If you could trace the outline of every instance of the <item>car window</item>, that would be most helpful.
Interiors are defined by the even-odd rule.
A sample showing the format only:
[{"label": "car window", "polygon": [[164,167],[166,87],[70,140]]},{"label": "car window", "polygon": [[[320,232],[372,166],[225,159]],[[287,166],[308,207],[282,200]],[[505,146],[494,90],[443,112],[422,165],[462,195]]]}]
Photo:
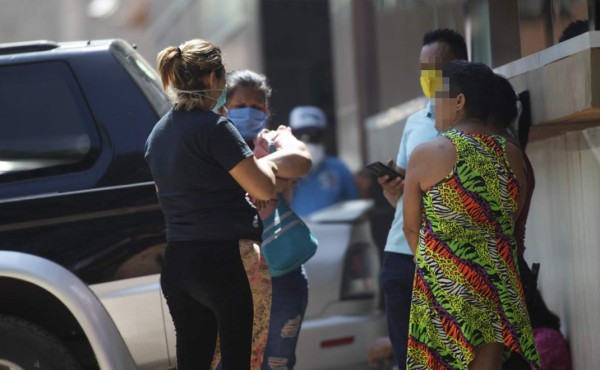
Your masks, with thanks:
[{"label": "car window", "polygon": [[168,98],[162,90],[159,77],[155,70],[134,50],[119,43],[112,43],[111,49],[116,58],[121,62],[129,74],[140,88],[142,92],[150,102],[158,116],[161,117],[173,106]]},{"label": "car window", "polygon": [[72,165],[78,164],[84,161],[92,149],[92,140],[88,131],[93,125],[91,116],[70,68],[65,62],[56,61],[50,62],[8,66],[0,67],[0,143],[0,183],[10,179],[20,179],[35,176],[41,176],[69,171]]}]

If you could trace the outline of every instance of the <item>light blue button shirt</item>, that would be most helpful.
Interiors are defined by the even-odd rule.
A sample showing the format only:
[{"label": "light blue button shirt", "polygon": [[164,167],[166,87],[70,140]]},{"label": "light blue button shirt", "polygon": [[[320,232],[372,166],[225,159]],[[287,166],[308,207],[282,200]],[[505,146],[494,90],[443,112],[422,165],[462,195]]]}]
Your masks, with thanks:
[{"label": "light blue button shirt", "polygon": [[318,167],[313,169],[309,174],[302,178],[298,179],[298,184],[293,189],[293,193],[291,207],[299,216],[303,217],[323,208],[341,201],[356,199],[358,195],[358,192],[351,173],[345,164],[339,158],[328,156],[324,160]]},{"label": "light blue button shirt", "polygon": [[[396,162],[397,166],[406,169],[410,155],[416,146],[440,136],[434,125],[434,106],[430,102],[425,108],[413,114],[407,119],[401,140]],[[403,202],[401,197],[398,202],[385,247],[385,251],[413,255],[403,231]]]}]

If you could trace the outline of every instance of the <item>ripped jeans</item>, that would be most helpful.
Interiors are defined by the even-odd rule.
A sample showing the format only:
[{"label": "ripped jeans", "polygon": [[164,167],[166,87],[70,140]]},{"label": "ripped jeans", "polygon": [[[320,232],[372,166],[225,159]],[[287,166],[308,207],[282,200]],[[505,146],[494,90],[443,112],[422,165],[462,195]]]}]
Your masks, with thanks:
[{"label": "ripped jeans", "polygon": [[271,278],[272,288],[272,300],[268,339],[264,354],[263,364],[261,370],[292,370],[296,362],[295,352],[301,325],[308,302],[308,283],[304,267],[301,267],[285,275]]}]

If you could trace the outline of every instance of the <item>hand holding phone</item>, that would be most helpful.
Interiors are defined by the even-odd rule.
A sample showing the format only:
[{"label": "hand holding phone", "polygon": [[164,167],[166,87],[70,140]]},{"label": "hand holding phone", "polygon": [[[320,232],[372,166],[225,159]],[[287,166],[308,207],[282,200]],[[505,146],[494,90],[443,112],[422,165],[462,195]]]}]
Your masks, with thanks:
[{"label": "hand holding phone", "polygon": [[374,175],[378,177],[378,178],[387,175],[388,177],[388,181],[394,180],[395,178],[399,177],[404,180],[404,177],[394,169],[386,165],[379,161],[367,165],[367,169],[368,167]]}]

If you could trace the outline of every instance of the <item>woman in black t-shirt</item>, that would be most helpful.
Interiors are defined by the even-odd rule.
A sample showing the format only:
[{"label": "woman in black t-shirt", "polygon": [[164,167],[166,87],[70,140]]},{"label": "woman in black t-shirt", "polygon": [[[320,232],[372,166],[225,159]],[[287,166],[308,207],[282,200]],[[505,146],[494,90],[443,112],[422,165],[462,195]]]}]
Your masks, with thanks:
[{"label": "woman in black t-shirt", "polygon": [[266,340],[271,300],[271,285],[268,269],[260,253],[262,225],[255,209],[246,198],[246,193],[258,200],[270,200],[276,191],[289,185],[287,180],[276,180],[277,165],[268,159],[258,160],[230,121],[213,112],[225,103],[225,71],[219,46],[196,38],[177,47],[168,47],[158,54],[157,63],[163,86],[173,96],[174,106],[155,126],[146,143],[146,158],[156,185],[158,199],[166,221],[167,245],[160,283],[176,328],[178,369],[210,370],[218,332],[220,336],[223,370],[259,369]]}]

